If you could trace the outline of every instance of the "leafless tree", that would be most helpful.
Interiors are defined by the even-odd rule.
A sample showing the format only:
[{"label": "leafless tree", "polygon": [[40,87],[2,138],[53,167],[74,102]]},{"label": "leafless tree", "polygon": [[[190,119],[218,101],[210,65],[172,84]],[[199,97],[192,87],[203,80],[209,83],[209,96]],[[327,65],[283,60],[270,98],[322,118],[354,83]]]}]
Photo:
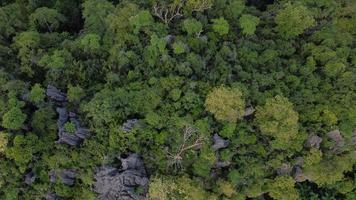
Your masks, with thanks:
[{"label": "leafless tree", "polygon": [[189,150],[191,149],[198,148],[203,144],[204,139],[205,138],[198,134],[197,130],[192,127],[193,126],[186,125],[183,129],[183,130],[182,134],[183,140],[179,147],[177,151],[173,152],[171,152],[167,151],[167,155],[170,160],[170,165],[175,167],[180,168],[184,153]]},{"label": "leafless tree", "polygon": [[161,5],[157,4],[153,6],[153,12],[154,16],[155,16],[162,20],[165,24],[169,24],[174,18],[177,18],[183,16],[183,15],[181,12],[182,7],[182,3],[180,2],[181,3],[176,3],[165,5]]}]

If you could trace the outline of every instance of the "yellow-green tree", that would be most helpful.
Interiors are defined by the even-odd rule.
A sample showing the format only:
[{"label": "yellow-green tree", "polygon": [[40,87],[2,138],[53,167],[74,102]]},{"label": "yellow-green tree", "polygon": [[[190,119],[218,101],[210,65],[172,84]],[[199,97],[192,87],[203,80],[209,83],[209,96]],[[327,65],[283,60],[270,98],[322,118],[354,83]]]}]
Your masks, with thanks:
[{"label": "yellow-green tree", "polygon": [[294,143],[298,136],[298,114],[293,108],[293,104],[286,98],[278,95],[273,98],[267,99],[265,105],[257,107],[255,116],[255,120],[261,132],[261,134],[269,136],[273,138],[272,147],[276,149],[288,149]]},{"label": "yellow-green tree", "polygon": [[238,118],[242,117],[244,113],[245,104],[242,93],[239,89],[235,88],[231,88],[223,86],[221,86],[213,89],[207,96],[205,102],[205,106],[206,110],[212,113],[217,120],[224,122],[236,122]]}]

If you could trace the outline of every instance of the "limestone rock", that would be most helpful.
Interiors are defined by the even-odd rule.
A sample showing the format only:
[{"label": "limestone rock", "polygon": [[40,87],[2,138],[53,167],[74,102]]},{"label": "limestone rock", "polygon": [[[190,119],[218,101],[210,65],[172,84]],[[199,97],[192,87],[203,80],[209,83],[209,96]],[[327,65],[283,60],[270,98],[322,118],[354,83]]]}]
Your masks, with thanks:
[{"label": "limestone rock", "polygon": [[277,174],[280,175],[288,175],[292,172],[292,168],[289,163],[283,163],[282,166],[277,169]]},{"label": "limestone rock", "polygon": [[315,148],[319,149],[320,147],[320,143],[322,142],[322,138],[318,136],[313,134],[314,135],[310,135],[305,144],[306,147],[311,148]]},{"label": "limestone rock", "polygon": [[61,171],[60,170],[59,177],[62,183],[70,186],[74,185],[75,180],[76,178],[76,174],[75,170],[71,169],[65,169]]},{"label": "limestone rock", "polygon": [[131,119],[127,120],[123,125],[122,128],[124,132],[128,132],[132,130],[138,123],[140,121],[137,119]]},{"label": "limestone rock", "polygon": [[146,198],[143,196],[135,193],[135,188],[140,187],[147,193],[149,180],[147,177],[146,171],[144,165],[142,161],[137,154],[131,154],[126,158],[121,158],[122,166],[121,170],[108,166],[104,166],[98,169],[94,177],[96,181],[94,185],[94,189],[98,194],[98,200],[143,200]]},{"label": "limestone rock", "polygon": [[218,151],[220,149],[225,148],[229,145],[229,141],[227,140],[225,140],[218,135],[219,134],[214,134],[213,139],[214,145],[213,143],[212,149],[213,147],[214,151]]},{"label": "limestone rock", "polygon": [[53,100],[60,102],[65,102],[67,99],[66,94],[62,92],[55,87],[51,85],[48,85],[47,88],[46,93],[47,97],[48,97]]},{"label": "limestone rock", "polygon": [[58,141],[55,142],[58,144],[67,144],[71,146],[79,146],[83,140],[81,140],[83,139],[74,134],[70,133],[62,132]]},{"label": "limestone rock", "polygon": [[247,117],[251,115],[255,112],[255,109],[251,106],[247,107],[245,109],[244,115],[242,116]]},{"label": "limestone rock", "polygon": [[32,171],[28,173],[25,175],[25,182],[27,185],[31,185],[35,180],[36,178],[36,174]]},{"label": "limestone rock", "polygon": [[336,142],[341,142],[343,139],[341,134],[339,130],[333,130],[335,131],[331,131],[327,133],[327,136],[331,139]]},{"label": "limestone rock", "polygon": [[45,197],[45,200],[59,200],[59,196],[53,193],[49,194],[48,193]]}]

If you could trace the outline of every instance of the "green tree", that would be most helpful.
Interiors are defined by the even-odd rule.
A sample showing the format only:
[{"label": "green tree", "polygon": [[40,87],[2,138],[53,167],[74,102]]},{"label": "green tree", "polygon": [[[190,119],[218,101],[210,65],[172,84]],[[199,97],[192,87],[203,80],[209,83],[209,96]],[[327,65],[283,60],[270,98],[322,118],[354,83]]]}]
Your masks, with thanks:
[{"label": "green tree", "polygon": [[295,37],[301,34],[307,29],[315,25],[315,21],[312,15],[308,9],[305,6],[301,5],[292,5],[291,3],[287,3],[284,7],[277,15],[275,19],[277,26],[276,28],[282,37],[287,39]]},{"label": "green tree", "polygon": [[273,148],[282,149],[286,149],[291,147],[291,144],[295,143],[298,136],[298,112],[294,111],[293,104],[286,98],[278,95],[273,98],[266,99],[266,105],[257,107],[255,116],[255,120],[262,134],[272,137],[275,139],[272,143]]},{"label": "green tree", "polygon": [[79,86],[80,85],[74,86],[70,85],[68,86],[67,97],[70,102],[79,102],[85,95],[84,89]]},{"label": "green tree", "polygon": [[94,53],[99,51],[100,49],[100,40],[101,40],[99,35],[95,34],[87,34],[80,40],[80,44],[84,51],[90,53]]},{"label": "green tree", "polygon": [[35,103],[39,103],[43,101],[45,97],[45,92],[43,88],[42,88],[40,84],[37,83],[33,86],[32,87],[28,97],[31,102]]},{"label": "green tree", "polygon": [[39,30],[47,30],[50,32],[52,32],[58,29],[61,23],[62,23],[67,19],[63,16],[65,15],[60,14],[57,10],[45,7],[41,7],[36,9],[35,12],[30,15],[29,19],[31,26],[38,29]]},{"label": "green tree", "polygon": [[212,18],[213,25],[212,23],[212,28],[214,32],[215,32],[221,36],[228,34],[229,30],[229,24],[224,18],[220,17],[221,18],[213,19]]},{"label": "green tree", "polygon": [[140,11],[137,15],[133,16],[129,19],[130,24],[133,28],[133,32],[136,34],[138,34],[141,28],[151,26],[153,23],[154,22],[152,17],[150,13],[150,12],[146,11]]},{"label": "green tree", "polygon": [[38,151],[40,151],[42,146],[41,143],[36,135],[32,133],[28,133],[26,136],[22,135],[16,135],[14,139],[13,140],[13,146],[7,149],[6,153],[6,157],[7,157],[14,160],[16,164],[16,165],[20,167],[20,171],[23,172],[27,169],[27,165],[32,159]]},{"label": "green tree", "polygon": [[255,33],[256,27],[259,24],[260,20],[259,18],[252,15],[246,14],[245,14],[241,16],[239,20],[239,24],[242,30],[242,33],[246,35],[253,35]]},{"label": "green tree", "polygon": [[277,176],[268,186],[268,191],[270,196],[277,200],[297,200],[299,199],[299,195],[297,190],[294,188],[295,182],[293,178],[288,176]]},{"label": "green tree", "polygon": [[27,115],[23,113],[19,107],[13,107],[7,112],[3,115],[2,124],[3,127],[9,129],[13,130],[17,130],[21,128],[26,119]]},{"label": "green tree", "polygon": [[83,2],[82,7],[83,5],[83,17],[85,21],[84,25],[84,29],[88,32],[93,33],[95,33],[101,36],[105,33],[107,27],[105,22],[106,18],[109,14],[113,13],[115,8],[113,4],[105,0],[88,0]]},{"label": "green tree", "polygon": [[[4,153],[7,148],[8,141],[8,137],[7,133],[3,132],[0,132],[0,154]],[[0,186],[1,188],[1,183]]]},{"label": "green tree", "polygon": [[242,93],[239,89],[235,88],[230,88],[222,86],[213,89],[207,96],[205,102],[205,106],[206,110],[214,114],[215,118],[220,121],[227,122],[236,122],[238,118],[242,117],[244,113],[245,104]]},{"label": "green tree", "polygon": [[196,36],[200,35],[201,31],[202,33],[202,28],[203,28],[201,23],[195,19],[194,18],[192,19],[187,19],[183,21],[183,30],[190,36]]}]

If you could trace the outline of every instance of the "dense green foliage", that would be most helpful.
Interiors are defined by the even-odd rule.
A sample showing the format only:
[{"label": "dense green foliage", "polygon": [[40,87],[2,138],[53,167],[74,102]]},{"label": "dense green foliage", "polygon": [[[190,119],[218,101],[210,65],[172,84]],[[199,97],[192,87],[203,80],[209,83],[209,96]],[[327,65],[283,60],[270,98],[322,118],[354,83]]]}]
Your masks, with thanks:
[{"label": "dense green foliage", "polygon": [[[135,152],[141,155],[151,181],[146,199],[159,200],[181,199],[198,200],[241,200],[245,199],[308,200],[356,199],[356,1],[350,0],[165,0],[1,0],[0,5],[0,200],[24,200],[43,199],[46,194],[55,193],[63,199],[86,200],[96,199],[93,189],[95,169],[102,165],[118,165],[117,156]],[[67,108],[79,116],[83,125],[91,130],[91,136],[76,148],[58,143],[56,104],[46,96],[47,85],[53,85],[67,94]],[[78,175],[73,186],[51,181],[48,175],[50,170],[75,169]],[[123,122],[132,118],[139,119],[140,125],[127,132],[122,129]],[[218,150],[214,149],[214,133],[229,141],[227,146]],[[31,171],[37,174],[32,184],[24,184],[25,175]],[[66,122],[63,128],[72,135],[76,129],[74,122]],[[339,129],[342,138],[332,138],[328,132]],[[311,135],[321,139],[318,144],[310,142]],[[254,112],[248,113],[246,108],[254,108]]]}]

